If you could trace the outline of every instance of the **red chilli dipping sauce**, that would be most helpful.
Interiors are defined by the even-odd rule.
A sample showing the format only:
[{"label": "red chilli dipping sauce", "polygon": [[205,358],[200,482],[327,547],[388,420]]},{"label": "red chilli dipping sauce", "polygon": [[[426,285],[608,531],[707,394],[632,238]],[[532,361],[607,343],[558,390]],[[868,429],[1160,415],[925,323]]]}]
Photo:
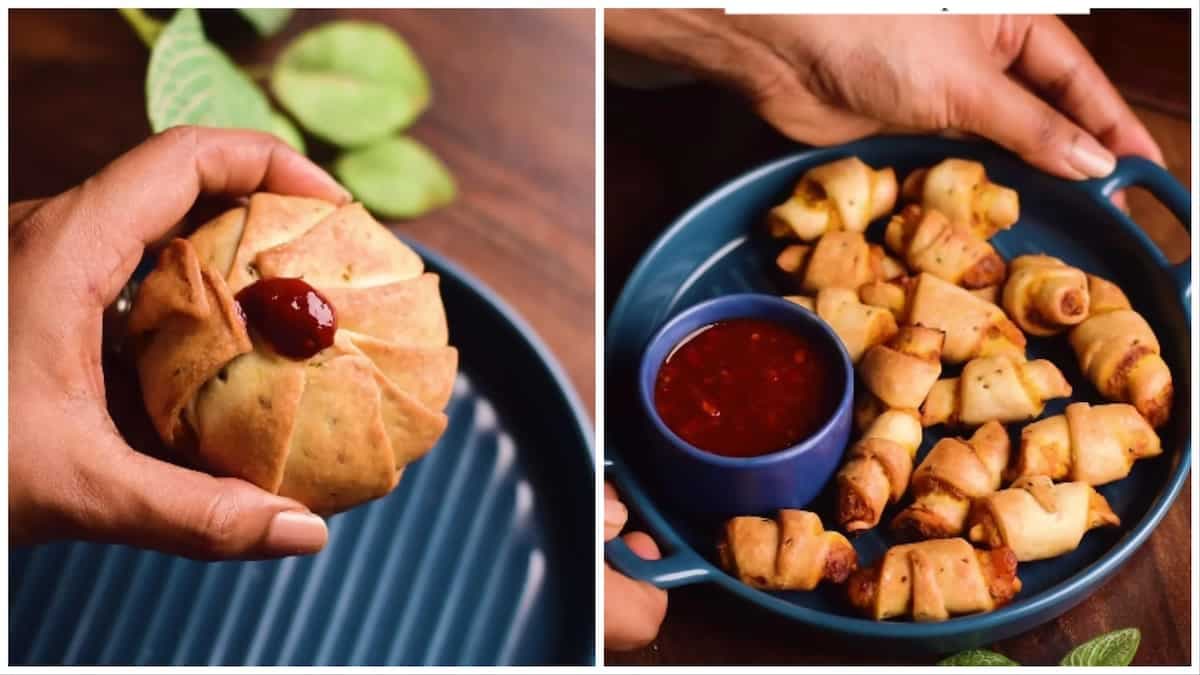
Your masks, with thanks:
[{"label": "red chilli dipping sauce", "polygon": [[711,324],[686,337],[668,355],[657,373],[654,403],[659,415],[669,428],[691,445],[722,456],[751,457],[786,449],[811,435],[832,416],[842,392],[836,377],[835,355],[827,344],[774,322],[756,319],[732,319]]}]

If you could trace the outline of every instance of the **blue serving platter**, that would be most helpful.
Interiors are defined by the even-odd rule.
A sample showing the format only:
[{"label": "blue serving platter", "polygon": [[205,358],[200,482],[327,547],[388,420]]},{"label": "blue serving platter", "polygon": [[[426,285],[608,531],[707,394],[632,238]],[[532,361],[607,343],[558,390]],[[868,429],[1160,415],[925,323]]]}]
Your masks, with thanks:
[{"label": "blue serving platter", "polygon": [[[626,284],[608,321],[606,339],[606,474],[665,551],[661,561],[641,560],[617,539],[606,544],[605,557],[622,572],[665,588],[694,583],[712,583],[780,616],[856,640],[866,639],[890,649],[948,652],[975,647],[1024,632],[1063,613],[1087,597],[1143,543],[1172,504],[1188,474],[1191,460],[1190,407],[1191,261],[1172,266],[1143,231],[1109,201],[1111,193],[1131,185],[1146,187],[1187,226],[1191,211],[1191,195],[1160,167],[1139,158],[1122,158],[1112,176],[1076,183],[1042,174],[1006,151],[988,143],[932,137],[873,137],[841,146],[799,152],[753,170],[717,189],[680,217],[645,253]],[[1099,488],[1123,522],[1120,527],[1090,532],[1076,551],[1053,559],[1021,564],[1018,571],[1024,588],[1011,604],[991,613],[961,617],[938,623],[878,622],[860,618],[850,609],[841,586],[825,585],[812,592],[765,592],[744,585],[717,567],[714,545],[721,525],[663,507],[661,484],[672,477],[655,475],[645,463],[646,426],[635,397],[638,361],[649,337],[672,316],[701,300],[736,292],[784,293],[771,269],[779,244],[768,239],[762,224],[767,210],[787,197],[800,176],[811,167],[853,154],[875,167],[893,166],[900,180],[913,170],[955,155],[984,162],[990,179],[1019,191],[1022,217],[1013,228],[996,236],[992,242],[1004,258],[1042,251],[1117,282],[1153,327],[1174,377],[1176,394],[1171,419],[1159,432],[1165,451],[1160,457],[1139,462],[1126,479]],[[1053,359],[1074,387],[1073,401],[1105,402],[1080,371],[1065,337],[1029,338],[1029,357]],[[875,562],[892,542],[885,525],[853,540],[863,566]],[[811,507],[832,527],[833,490],[827,488]],[[939,427],[927,431],[918,459],[945,433]],[[885,216],[871,226],[867,238],[880,243]],[[1045,415],[1059,414],[1069,400],[1049,403]],[[1008,425],[1015,442],[1022,425]],[[895,505],[884,514],[884,525],[896,511]]]},{"label": "blue serving platter", "polygon": [[452,339],[460,352],[460,372],[448,410],[450,426],[435,449],[407,469],[399,487],[386,497],[329,519],[329,544],[319,555],[271,561],[206,563],[125,547],[73,542],[13,550],[9,556],[9,662],[14,665],[369,665],[416,664],[471,665],[553,664],[586,665],[594,663],[594,458],[590,422],[557,363],[528,326],[485,286],[437,255],[409,242],[439,276]]}]

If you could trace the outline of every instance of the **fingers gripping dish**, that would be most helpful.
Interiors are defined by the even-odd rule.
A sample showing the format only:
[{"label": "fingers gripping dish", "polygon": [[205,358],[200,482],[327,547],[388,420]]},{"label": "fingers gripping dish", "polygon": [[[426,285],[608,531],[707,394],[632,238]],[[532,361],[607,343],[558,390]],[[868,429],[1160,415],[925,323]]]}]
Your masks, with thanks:
[{"label": "fingers gripping dish", "polygon": [[1045,255],[1023,255],[1011,260],[1009,278],[1002,295],[1002,304],[1009,316],[1027,333],[1038,336],[1054,335],[1084,320],[1088,316],[1090,295],[1086,275],[1077,268],[1067,265],[1057,258]]},{"label": "fingers gripping dish", "polygon": [[[429,451],[448,424],[442,410],[450,397],[457,366],[457,351],[447,345],[447,327],[435,275],[427,274],[419,257],[372,219],[360,205],[336,206],[316,200],[256,193],[246,207],[234,209],[203,226],[188,238],[173,240],[140,287],[129,320],[145,404],[162,439],[213,473],[240,477],[268,490],[300,501],[319,513],[333,513],[385,494],[394,487],[404,466]],[[318,316],[321,331],[308,331],[296,314]]]},{"label": "fingers gripping dish", "polygon": [[885,231],[885,241],[889,249],[903,259],[911,269],[932,274],[951,283],[971,289],[994,286],[1003,282],[1006,274],[1006,264],[987,240],[977,237],[967,225],[951,223],[941,212],[934,209],[924,209],[916,204],[910,204],[890,220]]},{"label": "fingers gripping dish", "polygon": [[887,256],[879,245],[868,244],[861,233],[852,231],[836,231],[822,236],[814,246],[799,244],[787,246],[776,259],[777,266],[797,282],[801,290],[809,293],[832,287],[855,289],[869,281],[894,279],[905,273],[899,262]]},{"label": "fingers gripping dish", "polygon": [[1008,603],[1022,589],[1017,573],[1017,560],[1012,551],[1003,547],[988,551],[976,549],[963,539],[952,537],[890,547],[879,562],[852,575],[847,584],[850,603],[863,614],[875,620],[909,616],[919,622],[942,621],[959,615],[992,611]]},{"label": "fingers gripping dish", "polygon": [[899,501],[907,490],[914,457],[922,439],[922,428],[912,411],[888,410],[876,417],[858,442],[848,450],[846,462],[837,474],[838,496],[838,523],[849,533],[854,534],[876,527],[886,506]]},{"label": "fingers gripping dish", "polygon": [[997,232],[1011,227],[1019,218],[1019,200],[1016,191],[989,181],[982,163],[956,158],[949,158],[929,168],[917,170],[906,176],[901,193],[906,201],[920,202],[925,209],[935,209],[943,213],[951,222],[968,226],[981,239],[989,239]]},{"label": "fingers gripping dish", "polygon": [[826,288],[819,292],[815,299],[807,296],[785,296],[786,299],[814,312],[832,327],[843,343],[852,362],[857,363],[866,350],[891,338],[898,330],[895,320],[887,310],[863,304],[853,290],[840,288]]},{"label": "fingers gripping dish", "polygon": [[811,512],[784,508],[776,514],[775,520],[751,516],[734,517],[726,523],[722,539],[718,544],[718,552],[722,567],[738,577],[742,582],[757,588],[773,590],[812,590],[823,580],[841,584],[857,567],[857,556],[853,547],[842,534],[832,531],[825,531],[819,517]]},{"label": "fingers gripping dish", "polygon": [[1154,430],[1132,405],[1119,403],[1092,406],[1082,401],[1067,405],[1064,413],[1033,422],[1022,429],[1019,452],[1012,473],[1014,477],[1045,475],[1052,479],[1082,482],[1089,485],[1101,485],[1127,477],[1136,460],[1156,456],[1162,453],[1161,441]]},{"label": "fingers gripping dish", "polygon": [[768,215],[768,223],[771,233],[778,237],[793,236],[805,241],[811,241],[826,233],[839,230],[864,231],[872,220],[889,212],[895,204],[897,189],[896,173],[889,167],[875,170],[856,157],[849,157],[812,168],[803,175],[788,200],[772,209]]},{"label": "fingers gripping dish", "polygon": [[1119,525],[1120,521],[1104,498],[1090,485],[1080,482],[1054,484],[1048,476],[1029,476],[1017,480],[1011,487],[976,500],[968,517],[967,528],[969,540],[992,547],[1005,546],[1012,549],[1018,561],[1025,562],[1054,557],[1076,549],[1084,534],[1094,528]]},{"label": "fingers gripping dish", "polygon": [[965,364],[959,377],[940,379],[933,385],[921,408],[922,425],[930,426],[943,423],[953,426],[974,427],[991,420],[1007,423],[1029,420],[1040,416],[1047,400],[1071,396],[1072,388],[1060,371],[1052,362],[1042,359],[1027,361],[1009,354],[973,359]]},{"label": "fingers gripping dish", "polygon": [[955,536],[961,533],[972,500],[992,493],[1000,487],[1002,475],[1009,459],[1010,445],[1007,432],[999,422],[991,421],[979,428],[969,440],[942,438],[929,452],[913,474],[912,483],[913,502],[893,519],[890,527],[900,536],[911,539]]}]

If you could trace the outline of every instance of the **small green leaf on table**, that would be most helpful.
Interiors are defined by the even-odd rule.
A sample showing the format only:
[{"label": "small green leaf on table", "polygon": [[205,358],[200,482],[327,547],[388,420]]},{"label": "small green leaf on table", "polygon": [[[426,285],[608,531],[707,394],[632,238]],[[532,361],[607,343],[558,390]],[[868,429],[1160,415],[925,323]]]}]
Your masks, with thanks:
[{"label": "small green leaf on table", "polygon": [[372,212],[388,218],[409,218],[418,216],[453,201],[456,193],[455,180],[440,160],[422,144],[409,137],[397,137],[383,140],[361,149],[349,151],[338,157],[333,166],[334,173],[345,186]]},{"label": "small green leaf on table", "polygon": [[146,81],[147,107],[152,128],[155,133],[180,124],[193,124],[229,128],[246,128],[272,132],[275,128],[269,103],[264,93],[221,51],[205,40],[198,13],[193,9],[180,9],[169,21],[155,43],[151,53]]},{"label": "small green leaf on table", "polygon": [[280,31],[286,24],[293,14],[294,9],[278,8],[243,8],[236,9],[240,15],[249,22],[262,37],[271,37]]},{"label": "small green leaf on table", "polygon": [[938,666],[978,667],[985,666],[1019,666],[1020,664],[1001,654],[992,651],[980,649],[974,649],[957,653],[938,662]]},{"label": "small green leaf on table", "polygon": [[152,47],[164,28],[164,23],[148,15],[144,10],[135,8],[119,8],[119,12],[141,40],[148,48]]},{"label": "small green leaf on table", "polygon": [[425,70],[406,42],[386,26],[356,21],[339,21],[327,23],[308,31],[293,41],[278,58],[270,84],[277,98],[302,127],[317,136],[341,147],[357,148],[388,137],[410,125],[428,106],[431,96],[429,81]]},{"label": "small green leaf on table", "polygon": [[1132,662],[1140,643],[1140,631],[1136,628],[1126,628],[1101,635],[1074,648],[1059,663],[1063,666],[1127,666]]},{"label": "small green leaf on table", "polygon": [[302,154],[306,154],[306,145],[300,132],[291,122],[287,117],[276,111],[271,112],[272,133],[284,141],[295,150]]}]

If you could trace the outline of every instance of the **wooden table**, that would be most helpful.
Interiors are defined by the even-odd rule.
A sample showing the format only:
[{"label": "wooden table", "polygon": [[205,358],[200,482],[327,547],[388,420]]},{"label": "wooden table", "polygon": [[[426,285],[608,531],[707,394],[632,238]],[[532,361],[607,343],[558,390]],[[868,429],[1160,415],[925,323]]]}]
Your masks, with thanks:
[{"label": "wooden table", "polygon": [[[419,11],[299,10],[280,36],[261,42],[230,12],[204,12],[206,31],[241,64],[264,64],[301,31],[332,18],[357,18],[387,23],[407,39],[428,69],[434,88],[434,103],[411,133],[434,149],[455,173],[461,194],[453,205],[412,221],[393,225],[395,230],[439,252],[485,282],[524,316],[557,356],[590,411],[594,395],[594,13],[590,10],[538,11]],[[10,201],[50,195],[76,184],[149,135],[143,87],[148,52],[115,11],[16,11],[9,12]],[[327,161],[330,151],[317,148],[317,159]]]},{"label": "wooden table", "polygon": [[[611,85],[606,88],[605,209],[605,304],[610,311],[629,272],[650,242],[682,211],[719,184],[795,147],[749,112],[740,100],[706,85],[691,85],[663,91],[635,91]],[[1135,665],[1188,664],[1193,640],[1190,599],[1196,589],[1191,587],[1191,479],[1149,540],[1113,578],[1072,611],[1034,630],[992,647],[1024,664],[1053,664],[1073,646],[1105,631],[1136,625],[1143,634]],[[646,649],[625,653],[605,651],[607,665],[720,664],[778,665],[783,664],[930,664],[930,658],[875,652],[864,644],[845,644],[753,607],[709,584],[671,590],[667,617],[656,641]],[[1186,186],[1191,187],[1187,23],[1184,19],[1182,41],[1168,29],[1140,32],[1166,44],[1183,45],[1165,61],[1177,70],[1154,77],[1179,84],[1168,100],[1136,96],[1136,110],[1165,151],[1168,168]],[[1164,208],[1139,189],[1130,194],[1131,213],[1174,262],[1186,258],[1191,245],[1185,231]],[[1097,24],[1092,17],[1074,17],[1070,25],[1086,37],[1111,33],[1138,34],[1138,30],[1114,30],[1112,25],[1139,26],[1126,17],[1109,17]],[[1122,50],[1107,49],[1101,52],[1119,60]],[[1124,68],[1124,72],[1148,72],[1142,68]]]}]

